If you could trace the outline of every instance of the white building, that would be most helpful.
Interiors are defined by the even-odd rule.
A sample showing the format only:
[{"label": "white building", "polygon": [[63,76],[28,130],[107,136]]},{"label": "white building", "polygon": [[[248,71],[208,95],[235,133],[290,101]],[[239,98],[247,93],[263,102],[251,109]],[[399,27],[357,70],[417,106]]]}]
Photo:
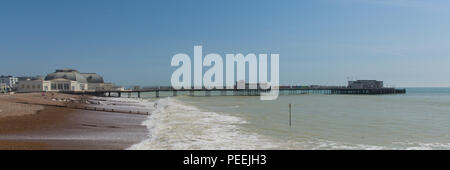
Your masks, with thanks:
[{"label": "white building", "polygon": [[8,92],[7,89],[7,87],[5,83],[0,83],[0,93],[4,93]]},{"label": "white building", "polygon": [[103,79],[104,78],[95,73],[81,73],[76,70],[72,69],[58,69],[53,73],[48,74],[45,78],[39,77],[20,78],[17,91],[20,92],[33,92],[52,91],[56,92],[61,91],[77,91],[100,90],[107,90],[112,89],[113,84],[109,83],[104,83]]},{"label": "white building", "polygon": [[17,86],[17,91],[20,92],[36,92],[47,91],[50,87],[50,81],[44,81],[42,77],[19,77],[19,82]]},{"label": "white building", "polygon": [[50,90],[48,91],[84,91],[88,89],[88,83],[85,77],[80,73],[76,70],[72,69],[57,69],[54,73],[50,73],[45,77],[45,81],[50,81],[51,83]]},{"label": "white building", "polygon": [[7,92],[11,91],[15,88],[18,81],[18,78],[17,77],[9,76],[2,76],[4,75],[0,76],[0,83],[1,87],[0,91]]}]

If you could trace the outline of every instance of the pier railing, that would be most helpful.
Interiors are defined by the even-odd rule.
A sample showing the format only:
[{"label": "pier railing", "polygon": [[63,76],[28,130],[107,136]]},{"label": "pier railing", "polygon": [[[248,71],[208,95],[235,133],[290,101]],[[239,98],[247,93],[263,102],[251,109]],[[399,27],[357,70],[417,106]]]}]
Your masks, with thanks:
[{"label": "pier railing", "polygon": [[[179,92],[188,92],[188,95],[193,96],[199,96],[194,92],[204,92],[201,96],[211,96],[212,93],[215,92],[215,96],[258,96],[264,92],[268,92],[272,89],[242,89],[232,88],[210,89],[203,88],[199,89],[191,88],[193,89],[175,89],[169,86],[159,86],[157,87],[128,90],[105,90],[87,91],[83,91],[79,92],[75,91],[65,92],[72,94],[82,94],[99,96],[112,97],[123,97],[123,93],[129,97],[134,96],[140,98],[142,93],[146,93],[151,92],[155,93],[153,97],[160,97],[160,92],[170,92],[173,94],[170,96],[177,96]],[[406,93],[406,89],[386,88],[367,88],[361,89],[355,88],[351,88],[344,86],[279,86],[279,95],[317,94],[335,94],[368,95],[393,94],[402,94]]]}]

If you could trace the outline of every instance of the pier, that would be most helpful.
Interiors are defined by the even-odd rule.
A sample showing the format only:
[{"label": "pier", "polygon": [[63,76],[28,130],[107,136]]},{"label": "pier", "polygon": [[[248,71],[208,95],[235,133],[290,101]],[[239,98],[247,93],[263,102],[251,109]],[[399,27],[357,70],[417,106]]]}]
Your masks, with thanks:
[{"label": "pier", "polygon": [[[133,97],[141,98],[143,93],[154,93],[155,98],[161,97],[161,93],[164,92],[169,95],[165,96],[177,96],[181,92],[185,92],[186,95],[193,96],[260,96],[260,94],[266,92],[270,92],[270,89],[239,89],[235,88],[229,89],[225,88],[221,89],[175,89],[169,86],[164,87],[146,88],[141,89],[127,90],[109,90],[87,91],[70,91],[64,92],[71,94],[90,95],[106,97]],[[405,94],[407,89],[385,88],[353,88],[342,86],[319,86],[315,87],[307,86],[280,86],[278,90],[279,90],[279,95],[289,95],[312,94],[340,95],[371,95],[394,94]],[[197,93],[201,92],[201,94]]]}]

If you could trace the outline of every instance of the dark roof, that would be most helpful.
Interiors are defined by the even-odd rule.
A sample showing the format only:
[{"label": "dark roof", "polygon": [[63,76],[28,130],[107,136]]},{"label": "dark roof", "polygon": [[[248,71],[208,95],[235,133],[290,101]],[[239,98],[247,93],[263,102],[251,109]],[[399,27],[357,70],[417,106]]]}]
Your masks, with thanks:
[{"label": "dark roof", "polygon": [[56,69],[56,72],[77,72],[80,73],[78,71],[74,69],[64,68],[62,69]]},{"label": "dark roof", "polygon": [[104,83],[103,77],[95,73],[81,73],[86,79],[88,83]]},{"label": "dark roof", "polygon": [[87,82],[86,78],[82,75],[76,70],[72,69],[58,69],[53,73],[48,74],[45,78],[45,80],[63,79],[65,79],[75,81],[77,81],[81,83],[87,83]]}]

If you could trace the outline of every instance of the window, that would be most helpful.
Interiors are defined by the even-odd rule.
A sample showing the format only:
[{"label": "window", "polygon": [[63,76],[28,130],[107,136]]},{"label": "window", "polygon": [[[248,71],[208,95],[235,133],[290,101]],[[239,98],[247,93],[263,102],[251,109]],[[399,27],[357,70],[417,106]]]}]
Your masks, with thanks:
[{"label": "window", "polygon": [[51,86],[51,90],[56,90],[56,84],[52,83]]},{"label": "window", "polygon": [[63,89],[65,90],[69,90],[69,84],[63,84]]},{"label": "window", "polygon": [[84,84],[80,84],[80,88],[81,90],[85,90]]}]

